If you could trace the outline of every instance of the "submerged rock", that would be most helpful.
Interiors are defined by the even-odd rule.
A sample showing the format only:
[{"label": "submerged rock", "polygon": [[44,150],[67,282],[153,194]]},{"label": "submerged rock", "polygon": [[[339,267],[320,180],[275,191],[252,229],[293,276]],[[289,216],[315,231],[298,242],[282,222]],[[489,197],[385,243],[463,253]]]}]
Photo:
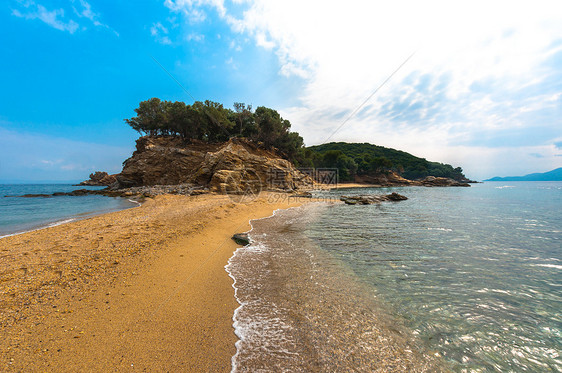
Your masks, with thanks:
[{"label": "submerged rock", "polygon": [[366,205],[371,204],[380,203],[384,201],[398,201],[407,200],[408,198],[395,192],[387,195],[381,195],[373,194],[369,195],[347,196],[341,196],[340,200],[347,204],[352,205],[360,204],[361,205]]}]

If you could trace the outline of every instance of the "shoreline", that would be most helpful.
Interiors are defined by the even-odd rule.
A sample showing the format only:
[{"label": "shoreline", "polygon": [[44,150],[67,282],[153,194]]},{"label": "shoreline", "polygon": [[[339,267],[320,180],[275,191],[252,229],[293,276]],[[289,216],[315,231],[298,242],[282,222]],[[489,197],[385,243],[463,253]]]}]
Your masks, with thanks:
[{"label": "shoreline", "polygon": [[64,369],[72,371],[85,370],[121,370],[128,368],[155,370],[199,370],[230,371],[237,340],[232,323],[234,311],[239,305],[235,300],[232,280],[224,268],[238,247],[231,239],[232,234],[250,229],[250,220],[271,216],[275,210],[301,205],[310,200],[290,200],[265,192],[258,200],[243,204],[235,204],[225,195],[175,196],[160,196],[146,201],[142,206],[104,214],[73,222],[0,239],[0,327],[2,331],[0,368],[7,371]]},{"label": "shoreline", "polygon": [[10,237],[33,232],[40,230],[58,226],[87,219],[98,216],[126,210],[142,206],[142,203],[129,198],[126,198],[128,202],[136,204],[136,205],[115,210],[96,210],[88,212],[75,214],[62,217],[57,220],[42,223],[34,225],[30,228],[26,230],[10,232],[5,234],[0,234],[0,240],[4,238]]}]

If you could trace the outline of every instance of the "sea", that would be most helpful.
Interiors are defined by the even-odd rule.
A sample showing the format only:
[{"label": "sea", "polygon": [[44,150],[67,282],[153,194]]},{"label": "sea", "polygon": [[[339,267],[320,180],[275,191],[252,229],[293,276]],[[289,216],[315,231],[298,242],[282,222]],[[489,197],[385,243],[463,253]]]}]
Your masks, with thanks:
[{"label": "sea", "polygon": [[57,225],[86,218],[98,214],[111,212],[138,206],[136,202],[120,197],[109,197],[97,195],[23,198],[19,196],[27,194],[51,194],[57,192],[70,192],[77,189],[103,189],[103,187],[94,187],[76,186],[69,184],[0,184],[0,238],[29,231]]},{"label": "sea", "polygon": [[[252,221],[251,244],[236,251],[225,268],[234,281],[235,294],[240,305],[233,317],[235,331],[239,339],[232,362],[234,372],[562,372],[562,182],[486,182],[466,188],[418,187],[343,189],[315,194],[328,202],[277,211],[272,217]],[[330,203],[341,195],[386,194],[391,192],[403,193],[409,200],[371,205],[348,205]]]}]

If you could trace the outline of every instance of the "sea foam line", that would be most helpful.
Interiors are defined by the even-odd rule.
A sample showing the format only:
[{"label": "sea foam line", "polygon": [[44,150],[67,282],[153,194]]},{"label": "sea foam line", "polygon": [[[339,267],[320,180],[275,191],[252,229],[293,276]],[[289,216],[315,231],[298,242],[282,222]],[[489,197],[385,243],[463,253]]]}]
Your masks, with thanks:
[{"label": "sea foam line", "polygon": [[232,268],[232,261],[242,250],[246,250],[254,245],[253,241],[250,234],[254,229],[252,222],[270,218],[275,216],[279,211],[292,209],[298,207],[292,207],[285,209],[277,209],[273,211],[272,215],[258,219],[250,219],[249,222],[251,229],[246,232],[250,240],[250,244],[237,248],[234,252],[231,258],[229,258],[228,262],[224,267],[228,275],[233,281],[232,287],[234,288],[234,296],[236,300],[240,305],[234,312],[232,317],[234,330],[235,334],[238,338],[238,340],[235,344],[236,352],[231,359],[231,373],[237,372],[238,367],[236,362],[241,350],[241,345],[248,335],[238,320],[238,314],[246,304],[238,296],[237,282],[231,270]]}]

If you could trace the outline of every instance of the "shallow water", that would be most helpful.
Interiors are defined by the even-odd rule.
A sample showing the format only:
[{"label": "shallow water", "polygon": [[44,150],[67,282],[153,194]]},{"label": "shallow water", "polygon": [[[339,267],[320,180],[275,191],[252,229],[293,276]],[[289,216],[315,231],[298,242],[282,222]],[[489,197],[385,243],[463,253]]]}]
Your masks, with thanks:
[{"label": "shallow water", "polygon": [[28,184],[10,185],[0,184],[0,237],[11,234],[18,233],[80,219],[96,214],[121,210],[139,205],[120,197],[108,197],[96,195],[78,196],[63,196],[47,198],[38,197],[34,198],[6,197],[4,196],[20,196],[26,194],[51,194],[57,192],[68,192],[78,189],[101,189],[101,187],[80,187],[67,184]]},{"label": "shallow water", "polygon": [[226,268],[235,280],[236,297],[241,304],[234,317],[236,332],[240,340],[237,344],[238,353],[233,359],[233,370],[238,372],[305,371],[315,372],[338,371],[441,371],[440,367],[434,363],[432,357],[420,353],[421,348],[410,331],[388,317],[388,313],[381,310],[373,293],[355,278],[354,273],[338,259],[325,252],[312,240],[305,235],[306,227],[326,213],[329,207],[321,205],[311,205],[304,207],[281,211],[273,218],[254,221],[250,236],[255,244],[238,250]]},{"label": "shallow water", "polygon": [[366,206],[311,206],[279,212],[275,217],[253,222],[252,246],[237,251],[227,269],[236,280],[237,297],[242,305],[235,314],[235,327],[240,339],[233,363],[234,371],[432,371],[447,369],[460,372],[561,371],[562,285],[562,183],[479,183],[470,188],[394,188],[338,191],[344,194],[386,193],[396,191],[409,197],[407,201]]}]

